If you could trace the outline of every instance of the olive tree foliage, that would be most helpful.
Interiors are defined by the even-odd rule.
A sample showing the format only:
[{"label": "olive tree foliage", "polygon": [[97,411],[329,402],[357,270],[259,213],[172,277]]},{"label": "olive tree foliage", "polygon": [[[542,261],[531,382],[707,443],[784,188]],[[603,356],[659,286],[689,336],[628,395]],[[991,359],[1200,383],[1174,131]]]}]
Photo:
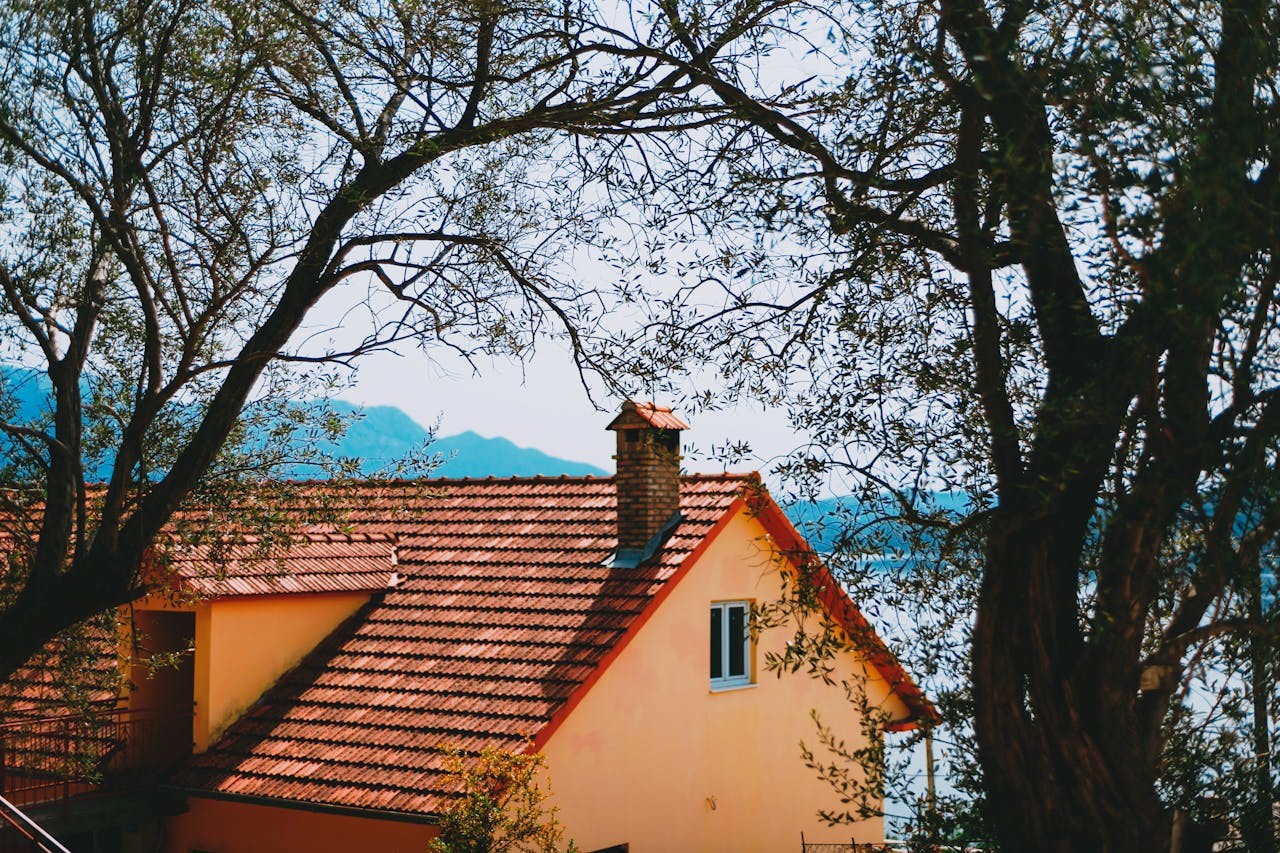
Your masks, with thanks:
[{"label": "olive tree foliage", "polygon": [[[1189,850],[1208,821],[1186,787],[1170,786],[1185,716],[1205,713],[1187,684],[1227,640],[1266,647],[1276,636],[1276,611],[1259,606],[1258,557],[1273,547],[1280,517],[1274,473],[1280,423],[1280,319],[1276,295],[1280,197],[1277,8],[1258,1],[1042,3],[1019,0],[829,4],[777,12],[760,37],[773,45],[772,61],[748,65],[695,58],[689,74],[736,114],[714,137],[682,207],[665,197],[650,216],[683,246],[653,266],[680,281],[647,351],[717,368],[736,390],[785,402],[813,445],[791,468],[804,483],[842,472],[878,506],[945,550],[937,565],[956,569],[957,593],[934,588],[932,607],[955,618],[943,634],[968,641],[966,688],[990,829],[1007,850]],[[664,0],[662,14],[687,54],[693,57],[744,4]],[[1253,818],[1229,820],[1255,850],[1274,847],[1275,775],[1265,750],[1251,758]],[[1258,677],[1238,681],[1243,695],[1274,699],[1275,681],[1260,653]],[[1226,768],[1201,765],[1183,779],[1205,784]],[[937,494],[965,492],[963,505],[939,506]],[[1265,746],[1266,716],[1251,725]]]},{"label": "olive tree foliage", "polygon": [[[5,0],[0,15],[0,360],[23,370],[6,372],[1,404],[5,584],[0,593],[0,680],[60,630],[146,591],[138,566],[176,511],[195,502],[234,503],[235,481],[260,477],[276,441],[247,434],[243,412],[263,403],[278,425],[299,372],[277,371],[282,359],[321,374],[361,353],[407,341],[474,352],[523,354],[539,333],[557,331],[575,341],[593,319],[593,305],[560,262],[570,240],[591,240],[596,203],[589,149],[624,144],[629,136],[689,125],[688,72],[655,58],[676,49],[640,17],[587,2],[384,0],[269,0],[259,3],[178,0]],[[306,325],[322,299],[348,310],[329,341]],[[47,381],[35,406],[20,407],[24,369]]]},{"label": "olive tree foliage", "polygon": [[477,754],[454,747],[445,747],[443,758],[449,782],[456,790],[456,797],[440,812],[440,834],[429,843],[429,853],[561,853],[577,853],[578,849],[572,839],[565,839],[565,830],[558,820],[558,808],[545,803],[553,794],[542,754],[504,751],[495,747],[486,747]]}]

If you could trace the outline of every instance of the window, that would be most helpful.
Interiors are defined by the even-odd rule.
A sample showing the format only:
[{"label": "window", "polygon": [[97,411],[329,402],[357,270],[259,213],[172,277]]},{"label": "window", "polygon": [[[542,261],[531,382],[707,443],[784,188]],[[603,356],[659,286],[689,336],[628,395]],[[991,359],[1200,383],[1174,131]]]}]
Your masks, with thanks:
[{"label": "window", "polygon": [[710,684],[713,689],[741,686],[752,683],[751,639],[749,633],[750,602],[744,601],[712,603],[710,610]]}]

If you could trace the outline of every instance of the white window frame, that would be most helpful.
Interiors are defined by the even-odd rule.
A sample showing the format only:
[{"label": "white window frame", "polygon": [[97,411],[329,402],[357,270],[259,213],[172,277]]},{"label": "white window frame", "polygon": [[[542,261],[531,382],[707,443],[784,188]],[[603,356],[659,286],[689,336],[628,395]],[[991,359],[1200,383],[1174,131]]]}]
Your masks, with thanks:
[{"label": "white window frame", "polygon": [[[708,618],[710,628],[713,618],[710,613],[717,611],[721,612],[719,645],[722,672],[720,677],[710,676],[710,688],[714,691],[750,686],[754,683],[754,675],[753,644],[750,631],[750,621],[752,602],[747,599],[711,602]],[[729,654],[732,640],[729,634],[729,611],[740,607],[743,611],[744,636],[742,640],[744,673],[739,674],[729,674]],[[710,672],[712,660],[708,659],[708,672]]]}]

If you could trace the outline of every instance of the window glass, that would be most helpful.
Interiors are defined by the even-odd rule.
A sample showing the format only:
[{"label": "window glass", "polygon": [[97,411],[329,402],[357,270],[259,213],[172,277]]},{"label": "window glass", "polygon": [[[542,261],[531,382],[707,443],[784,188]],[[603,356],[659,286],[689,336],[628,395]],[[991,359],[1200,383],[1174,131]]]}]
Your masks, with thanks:
[{"label": "window glass", "polygon": [[746,675],[745,660],[745,605],[729,605],[728,610],[728,630],[727,634],[728,658],[728,673],[730,677]]},{"label": "window glass", "polygon": [[712,606],[710,614],[710,645],[711,679],[719,679],[723,677],[723,639],[722,635],[723,609],[718,606]]},{"label": "window glass", "polygon": [[710,671],[711,687],[716,688],[742,686],[752,683],[751,644],[749,633],[749,601],[713,603],[710,608]]}]

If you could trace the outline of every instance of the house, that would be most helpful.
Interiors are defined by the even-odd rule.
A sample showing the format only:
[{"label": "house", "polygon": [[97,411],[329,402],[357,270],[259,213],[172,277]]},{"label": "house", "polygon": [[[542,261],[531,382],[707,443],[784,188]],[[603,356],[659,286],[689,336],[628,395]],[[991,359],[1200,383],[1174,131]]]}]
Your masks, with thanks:
[{"label": "house", "polygon": [[134,646],[176,655],[179,666],[132,673],[126,708],[194,706],[189,755],[163,786],[176,806],[164,822],[161,849],[178,853],[234,853],[331,850],[424,851],[451,793],[439,747],[533,749],[545,755],[561,820],[582,851],[794,851],[801,837],[879,843],[885,834],[879,817],[834,830],[822,826],[815,812],[836,805],[834,794],[801,761],[798,743],[817,741],[811,709],[852,744],[865,734],[843,691],[804,674],[776,677],[763,663],[793,636],[792,625],[747,632],[752,607],[778,599],[785,578],[806,575],[819,591],[820,611],[851,642],[835,663],[834,678],[856,681],[893,731],[936,719],[934,710],[848,598],[825,572],[754,475],[685,475],[679,473],[680,418],[654,405],[627,403],[609,428],[617,433],[617,474],[614,478],[492,479],[311,486],[307,491],[343,523],[312,526],[267,560],[251,554],[252,541],[215,554],[203,547],[174,551],[164,567],[183,595],[155,595],[133,604]]}]

